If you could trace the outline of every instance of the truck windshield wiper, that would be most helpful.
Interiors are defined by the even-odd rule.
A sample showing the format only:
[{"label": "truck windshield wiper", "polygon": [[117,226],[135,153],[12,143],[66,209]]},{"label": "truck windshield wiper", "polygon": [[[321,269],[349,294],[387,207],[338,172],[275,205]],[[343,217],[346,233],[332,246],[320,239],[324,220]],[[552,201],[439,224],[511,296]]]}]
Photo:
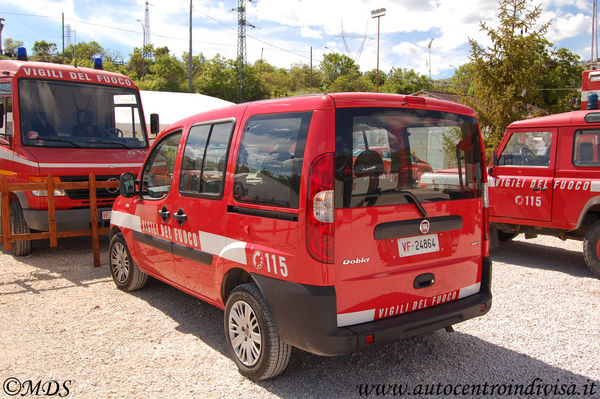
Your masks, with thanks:
[{"label": "truck windshield wiper", "polygon": [[71,145],[76,148],[81,148],[81,147],[72,141],[68,140],[55,138],[51,138],[41,137],[40,139],[43,141],[53,142],[66,143]]},{"label": "truck windshield wiper", "polygon": [[410,200],[417,208],[423,217],[427,217],[427,213],[421,203],[415,195],[411,192],[407,190],[395,189],[389,189],[391,190],[377,191],[373,193],[357,194],[352,195],[352,197],[373,197],[385,195],[401,195]]},{"label": "truck windshield wiper", "polygon": [[106,140],[99,140],[95,141],[85,141],[85,143],[90,144],[112,144],[117,145],[123,148],[127,149],[131,149],[132,148],[128,146],[123,143],[118,141]]}]

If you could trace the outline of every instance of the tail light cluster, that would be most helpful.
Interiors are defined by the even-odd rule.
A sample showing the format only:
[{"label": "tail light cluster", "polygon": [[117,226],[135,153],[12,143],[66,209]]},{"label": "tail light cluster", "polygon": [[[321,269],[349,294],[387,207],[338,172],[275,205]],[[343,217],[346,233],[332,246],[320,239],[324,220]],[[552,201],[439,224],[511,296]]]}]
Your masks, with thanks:
[{"label": "tail light cluster", "polygon": [[311,164],[309,177],[308,188],[306,240],[307,249],[310,255],[316,260],[325,263],[333,263],[334,211],[334,153],[326,153],[316,158]]}]

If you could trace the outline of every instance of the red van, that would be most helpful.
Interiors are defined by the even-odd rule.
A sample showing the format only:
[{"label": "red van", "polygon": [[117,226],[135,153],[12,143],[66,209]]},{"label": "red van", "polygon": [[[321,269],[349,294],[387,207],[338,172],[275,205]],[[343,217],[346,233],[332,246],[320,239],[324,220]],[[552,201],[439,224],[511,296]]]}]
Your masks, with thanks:
[{"label": "red van", "polygon": [[[110,266],[115,285],[126,291],[142,288],[149,274],[224,310],[224,328],[228,346],[242,374],[254,379],[265,379],[281,373],[288,363],[291,346],[322,355],[336,355],[356,351],[365,347],[442,328],[485,314],[491,307],[489,246],[487,226],[486,179],[482,140],[474,110],[453,103],[401,95],[366,93],[344,93],[296,97],[242,104],[189,117],[165,129],[154,144],[137,179],[130,173],[121,176],[121,195],[114,204],[111,221]],[[417,174],[410,173],[413,155],[434,170],[456,168],[456,184],[420,188]],[[380,148],[389,148],[389,166],[384,163]]]}]

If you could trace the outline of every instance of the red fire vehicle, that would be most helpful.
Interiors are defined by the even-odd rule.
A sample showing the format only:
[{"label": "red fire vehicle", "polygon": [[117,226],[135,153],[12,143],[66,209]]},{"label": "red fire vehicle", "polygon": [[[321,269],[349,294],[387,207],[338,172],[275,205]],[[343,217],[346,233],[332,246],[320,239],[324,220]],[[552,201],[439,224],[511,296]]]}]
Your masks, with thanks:
[{"label": "red fire vehicle", "polygon": [[581,110],[594,109],[598,109],[598,100],[600,93],[600,70],[585,70],[582,75],[581,103]]},{"label": "red fire vehicle", "polygon": [[[224,325],[227,344],[241,373],[253,379],[269,378],[282,372],[288,364],[291,346],[322,355],[336,355],[445,327],[486,313],[491,306],[486,177],[482,139],[473,109],[444,101],[407,96],[372,93],[346,93],[297,97],[243,104],[194,116],[169,126],[155,142],[136,181],[132,173],[121,175],[121,194],[113,206],[109,254],[111,273],[118,288],[128,291],[143,287],[149,274],[226,311]],[[434,170],[456,167],[456,184],[419,188],[418,176],[411,174],[412,153]],[[390,164],[386,166],[380,148],[389,149]]]},{"label": "red fire vehicle", "polygon": [[600,278],[600,110],[570,112],[515,122],[510,125],[499,147],[495,152],[489,173],[490,211],[491,231],[498,231],[498,238],[502,241],[511,239],[519,233],[525,233],[525,238],[532,238],[538,234],[553,235],[561,238],[582,240],[585,263]]},{"label": "red fire vehicle", "polygon": [[[7,176],[9,183],[40,182],[50,175],[57,181],[69,182],[86,181],[93,171],[99,180],[117,180],[123,172],[137,172],[148,151],[148,139],[138,90],[129,77],[103,70],[45,63],[9,60],[0,60],[0,174]],[[10,199],[11,228],[13,233],[26,233],[31,230],[48,231],[47,195],[45,191],[15,192]],[[89,230],[89,194],[87,190],[54,190],[57,230]],[[97,193],[99,209],[99,221],[108,226],[112,204],[118,195],[118,189],[99,189]],[[31,248],[29,240],[13,243],[13,250],[16,255],[27,255]]]}]

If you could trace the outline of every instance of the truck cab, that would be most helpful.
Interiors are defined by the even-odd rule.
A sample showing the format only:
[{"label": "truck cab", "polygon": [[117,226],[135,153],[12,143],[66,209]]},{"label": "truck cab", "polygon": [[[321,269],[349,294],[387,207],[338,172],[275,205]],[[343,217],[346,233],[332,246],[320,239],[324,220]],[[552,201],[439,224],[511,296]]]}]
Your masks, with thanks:
[{"label": "truck cab", "polygon": [[584,241],[583,251],[586,264],[595,275],[600,276],[600,110],[581,110],[514,122],[509,126],[489,168],[490,219],[492,232],[496,233],[500,241],[510,240],[519,233],[525,233],[525,238],[532,238],[539,234],[550,235],[565,239],[575,239]]},{"label": "truck cab", "polygon": [[[128,77],[103,70],[37,62],[0,60],[0,174],[6,176],[8,183],[43,182],[51,175],[55,181],[70,182],[86,181],[92,171],[99,181],[117,180],[123,172],[137,172],[148,151],[148,138],[138,89]],[[10,202],[11,229],[13,234],[26,234],[32,230],[49,232],[47,192],[40,190],[11,193]],[[88,230],[90,226],[90,199],[88,190],[55,190],[56,226],[58,231],[75,230]],[[108,227],[112,204],[118,195],[118,189],[97,189],[99,221]],[[12,246],[15,255],[27,255],[30,251],[30,241],[18,241]]]}]

